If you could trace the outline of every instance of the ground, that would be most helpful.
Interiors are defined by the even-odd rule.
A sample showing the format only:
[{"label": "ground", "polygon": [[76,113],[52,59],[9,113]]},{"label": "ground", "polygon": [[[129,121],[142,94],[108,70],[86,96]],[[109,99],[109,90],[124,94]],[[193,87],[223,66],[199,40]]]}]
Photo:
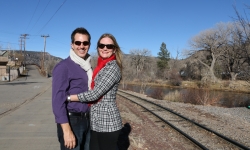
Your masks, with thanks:
[{"label": "ground", "polygon": [[[232,139],[235,139],[239,142],[250,147],[250,122],[249,109],[241,107],[237,108],[227,108],[212,106],[207,106],[188,104],[175,102],[171,102],[164,100],[158,100],[147,97],[144,95],[132,92],[131,92],[160,104],[186,116],[188,118],[202,124],[207,126],[209,128],[217,131]],[[183,142],[176,132],[167,128],[161,124],[151,119],[150,115],[144,113],[140,109],[140,107],[132,103],[130,103],[124,99],[118,96],[117,99],[118,106],[122,117],[123,123],[128,123],[132,126],[132,130],[129,136],[130,141],[130,145],[129,150],[151,150],[176,149],[180,150],[184,149],[191,149],[193,148],[183,147]]]}]

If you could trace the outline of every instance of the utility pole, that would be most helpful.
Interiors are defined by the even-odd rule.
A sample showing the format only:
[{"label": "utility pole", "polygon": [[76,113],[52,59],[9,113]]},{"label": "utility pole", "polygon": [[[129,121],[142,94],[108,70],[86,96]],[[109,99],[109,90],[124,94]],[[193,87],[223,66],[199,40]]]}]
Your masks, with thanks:
[{"label": "utility pole", "polygon": [[23,42],[23,39],[25,39],[21,36],[19,41],[20,43],[20,51],[22,55]]},{"label": "utility pole", "polygon": [[25,71],[26,63],[26,59],[25,54],[26,56],[25,52],[26,42],[26,37],[30,35],[28,34],[21,34],[22,38],[23,36],[24,42],[24,69]]},{"label": "utility pole", "polygon": [[43,62],[43,51],[41,49],[40,58],[40,66],[42,70]]},{"label": "utility pole", "polygon": [[46,38],[50,36],[48,35],[42,35],[40,36],[44,38],[44,51],[43,56],[42,67],[42,71],[45,71],[45,57],[46,43]]}]

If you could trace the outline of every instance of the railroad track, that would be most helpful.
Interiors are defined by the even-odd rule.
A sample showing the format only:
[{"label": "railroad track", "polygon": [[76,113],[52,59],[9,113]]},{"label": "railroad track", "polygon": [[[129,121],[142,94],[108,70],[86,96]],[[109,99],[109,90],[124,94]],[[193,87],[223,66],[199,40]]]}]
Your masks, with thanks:
[{"label": "railroad track", "polygon": [[[168,108],[162,106],[146,99],[131,94],[121,90],[118,90],[118,95],[124,98],[129,100],[134,103],[138,105],[159,119],[164,123],[178,132],[191,142],[191,144],[193,144],[201,149],[250,149],[246,146],[242,145],[242,144],[223,135],[204,126],[200,124],[189,119],[188,118],[173,111]],[[203,138],[205,137],[210,137],[208,138]]]}]

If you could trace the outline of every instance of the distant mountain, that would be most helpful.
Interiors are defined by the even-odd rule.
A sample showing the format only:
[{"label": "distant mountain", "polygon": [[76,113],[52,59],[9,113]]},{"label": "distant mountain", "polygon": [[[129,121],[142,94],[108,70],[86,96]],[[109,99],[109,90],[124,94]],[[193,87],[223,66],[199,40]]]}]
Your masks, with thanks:
[{"label": "distant mountain", "polygon": [[[43,58],[43,52],[29,51],[25,51],[25,60],[26,64],[36,64],[40,66],[40,63]],[[64,59],[62,59],[62,58],[51,55],[47,52],[45,52],[45,62],[47,62],[54,61],[58,63],[59,62]]]},{"label": "distant mountain", "polygon": [[[36,65],[41,66],[41,63],[43,59],[43,52],[33,51],[27,51],[13,50],[0,50],[3,51],[7,51],[9,58],[9,59],[14,60],[17,58],[21,61],[27,65]],[[61,62],[62,58],[51,55],[47,52],[45,52],[45,63],[48,64],[52,61],[55,63]]]}]

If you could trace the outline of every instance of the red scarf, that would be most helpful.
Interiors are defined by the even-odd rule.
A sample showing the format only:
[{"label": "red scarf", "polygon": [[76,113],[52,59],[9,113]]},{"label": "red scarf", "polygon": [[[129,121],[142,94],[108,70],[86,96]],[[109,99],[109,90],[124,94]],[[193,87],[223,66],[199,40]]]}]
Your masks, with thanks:
[{"label": "red scarf", "polygon": [[[105,67],[105,65],[109,62],[113,60],[117,60],[116,59],[115,55],[111,55],[109,58],[105,59],[102,59],[99,55],[97,65],[93,72],[92,80],[91,85],[91,89],[95,89],[94,88],[95,83],[94,80],[99,71],[104,67]],[[91,104],[99,102],[102,98],[102,96],[99,100],[92,103],[89,103],[89,106],[91,106]]]}]

